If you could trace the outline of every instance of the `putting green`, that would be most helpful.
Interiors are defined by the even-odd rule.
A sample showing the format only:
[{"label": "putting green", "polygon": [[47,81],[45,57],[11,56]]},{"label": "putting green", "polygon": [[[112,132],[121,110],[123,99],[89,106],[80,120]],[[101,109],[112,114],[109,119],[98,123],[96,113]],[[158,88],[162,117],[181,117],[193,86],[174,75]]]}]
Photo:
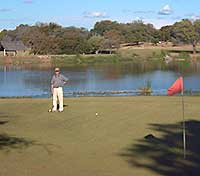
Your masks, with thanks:
[{"label": "putting green", "polygon": [[[80,176],[112,176],[128,176],[132,175],[143,176],[167,175],[149,168],[135,165],[130,163],[130,158],[135,156],[134,152],[128,155],[130,148],[136,146],[143,140],[145,135],[152,134],[158,138],[163,136],[164,131],[151,129],[151,124],[167,125],[179,123],[182,119],[181,105],[181,101],[180,97],[86,97],[82,98],[66,98],[64,103],[66,106],[63,113],[49,113],[50,99],[0,99],[0,175],[5,176]],[[187,120],[200,120],[200,112],[199,107],[200,101],[200,97],[185,97],[185,115]],[[141,158],[141,162],[149,164],[153,163],[152,158]]]}]

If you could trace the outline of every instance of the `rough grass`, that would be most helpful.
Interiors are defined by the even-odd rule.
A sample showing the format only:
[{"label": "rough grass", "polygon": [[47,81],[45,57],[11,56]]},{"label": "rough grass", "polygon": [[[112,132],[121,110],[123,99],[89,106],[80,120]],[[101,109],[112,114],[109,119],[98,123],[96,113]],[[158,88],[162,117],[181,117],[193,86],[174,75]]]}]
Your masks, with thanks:
[{"label": "rough grass", "polygon": [[[66,105],[64,113],[49,113],[47,112],[51,105],[51,99],[0,99],[0,135],[5,134],[7,140],[11,135],[11,139],[19,139],[16,141],[35,141],[24,147],[10,147],[8,144],[0,149],[0,156],[1,160],[0,169],[0,175],[7,176],[36,176],[53,176],[57,175],[62,176],[88,176],[92,175],[101,176],[128,176],[132,175],[143,176],[169,175],[158,172],[149,167],[142,167],[155,163],[152,158],[149,158],[150,154],[144,155],[142,154],[149,149],[146,147],[144,151],[140,149],[142,145],[138,145],[144,138],[147,134],[152,134],[158,138],[163,136],[166,132],[164,126],[171,124],[176,124],[182,120],[181,115],[181,101],[180,97],[86,97],[82,98],[65,98],[65,104]],[[200,114],[199,107],[200,101],[199,97],[185,97],[185,113],[187,120],[195,119],[200,121]],[[161,151],[165,151],[164,148],[158,148],[158,145],[152,145],[154,152],[160,150],[156,155],[159,155]],[[164,125],[157,130],[151,128],[151,124]],[[178,154],[182,152],[179,147],[178,149],[171,148],[168,152],[172,151]],[[141,165],[136,165],[132,163],[135,157]],[[159,161],[154,168],[162,167],[162,162],[158,160]],[[170,134],[180,130],[176,128],[169,132]],[[134,147],[137,147],[137,153],[134,153]],[[162,160],[168,157],[164,156]],[[165,168],[166,171],[171,168]]]},{"label": "rough grass", "polygon": [[57,66],[72,65],[90,65],[108,63],[113,63],[128,62],[133,61],[136,59],[134,58],[127,58],[123,57],[120,55],[113,54],[109,55],[110,54],[104,55],[106,54],[102,54],[98,55],[73,55],[55,56],[50,57],[52,58],[51,61],[53,66]]},{"label": "rough grass", "polygon": [[41,58],[37,56],[17,56],[13,57],[9,56],[3,57],[5,56],[0,56],[0,65],[5,65],[9,66],[7,65],[22,66],[52,66],[50,65],[50,61],[47,57],[47,59]]},{"label": "rough grass", "polygon": [[148,48],[150,49],[141,48],[135,49],[137,48],[133,49],[124,49],[119,51],[120,56],[124,58],[132,58],[147,59],[160,59],[162,56],[162,49],[158,48]]},{"label": "rough grass", "polygon": [[56,66],[71,65],[82,65],[95,64],[112,63],[131,62],[137,61],[139,58],[139,60],[156,59],[162,59],[163,57],[163,53],[161,49],[127,49],[123,50],[119,50],[116,54],[110,54],[112,55],[106,54],[108,55],[103,54],[97,55],[72,55],[52,56],[52,65]]}]

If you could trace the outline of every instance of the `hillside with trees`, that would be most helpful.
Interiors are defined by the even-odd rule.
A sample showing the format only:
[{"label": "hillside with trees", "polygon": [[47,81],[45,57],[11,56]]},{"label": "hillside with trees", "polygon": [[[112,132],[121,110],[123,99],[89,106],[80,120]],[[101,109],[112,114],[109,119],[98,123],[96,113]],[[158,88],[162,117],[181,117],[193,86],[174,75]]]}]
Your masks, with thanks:
[{"label": "hillside with trees", "polygon": [[160,29],[156,29],[152,24],[145,24],[141,21],[135,21],[131,23],[119,23],[115,21],[111,21],[107,20],[98,22],[94,25],[93,29],[89,30],[84,28],[70,27],[63,27],[55,23],[38,23],[32,26],[22,24],[17,26],[15,30],[4,30],[0,32],[0,40],[7,41],[5,40],[14,41],[22,41],[28,47],[29,47],[32,54],[90,54],[94,53],[99,50],[116,48],[120,48],[120,44],[126,43],[145,42],[157,44],[160,41],[167,42],[171,42],[174,44],[192,44],[194,53],[196,52],[196,46],[200,39],[200,20],[192,21],[186,19],[169,26],[165,26]]}]

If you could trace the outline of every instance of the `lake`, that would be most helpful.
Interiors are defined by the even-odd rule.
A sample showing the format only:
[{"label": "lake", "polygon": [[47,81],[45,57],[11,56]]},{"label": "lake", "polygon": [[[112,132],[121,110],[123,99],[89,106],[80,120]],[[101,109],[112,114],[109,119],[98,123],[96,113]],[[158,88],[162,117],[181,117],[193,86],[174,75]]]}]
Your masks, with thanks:
[{"label": "lake", "polygon": [[[138,89],[146,86],[147,82],[150,82],[153,91],[152,95],[166,95],[166,90],[180,75],[184,75],[184,88],[190,92],[200,92],[200,63],[196,62],[195,63],[189,62],[179,62],[167,63],[155,61],[149,62],[140,61],[140,62],[121,64],[111,64],[107,65],[73,66],[61,68],[61,73],[70,79],[69,83],[64,88],[64,96],[74,97],[79,96],[129,96],[140,95]],[[26,67],[0,66],[0,97],[26,97],[24,96],[33,97],[50,97],[50,81],[53,74],[53,68],[33,68],[30,66]]]}]

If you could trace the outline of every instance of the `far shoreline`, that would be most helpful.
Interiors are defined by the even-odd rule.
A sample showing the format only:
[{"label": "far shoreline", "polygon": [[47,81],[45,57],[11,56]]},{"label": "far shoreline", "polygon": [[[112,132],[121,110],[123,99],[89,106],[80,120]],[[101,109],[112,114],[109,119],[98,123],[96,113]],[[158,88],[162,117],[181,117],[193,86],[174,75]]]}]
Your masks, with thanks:
[{"label": "far shoreline", "polygon": [[128,63],[142,61],[162,61],[167,55],[174,60],[183,59],[200,60],[200,54],[198,49],[196,54],[192,54],[192,50],[191,46],[185,45],[187,46],[171,47],[133,47],[128,47],[117,50],[115,54],[88,54],[66,55],[43,55],[11,56],[0,56],[0,66],[27,66],[29,65],[37,67],[38,66],[50,68],[50,67],[61,66],[59,67],[68,66],[73,66],[94,65],[109,64],[124,63]]}]

